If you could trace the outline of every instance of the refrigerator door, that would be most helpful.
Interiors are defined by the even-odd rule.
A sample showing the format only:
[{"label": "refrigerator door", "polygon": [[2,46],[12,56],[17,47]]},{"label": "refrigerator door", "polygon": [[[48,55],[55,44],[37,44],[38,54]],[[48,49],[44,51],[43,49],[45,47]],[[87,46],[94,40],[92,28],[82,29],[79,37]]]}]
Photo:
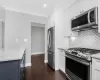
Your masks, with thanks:
[{"label": "refrigerator door", "polygon": [[56,52],[55,51],[54,43],[55,45],[54,36],[54,27],[52,27],[48,29],[48,51]]},{"label": "refrigerator door", "polygon": [[48,29],[48,63],[51,68],[55,69],[55,62],[54,64],[55,60],[54,62],[55,58],[54,60],[55,54],[54,55],[55,50],[55,47],[54,42],[55,44],[54,40],[55,42],[54,37],[54,27],[52,27]]},{"label": "refrigerator door", "polygon": [[48,63],[51,68],[55,69],[54,62],[54,53],[49,51],[48,54]]}]

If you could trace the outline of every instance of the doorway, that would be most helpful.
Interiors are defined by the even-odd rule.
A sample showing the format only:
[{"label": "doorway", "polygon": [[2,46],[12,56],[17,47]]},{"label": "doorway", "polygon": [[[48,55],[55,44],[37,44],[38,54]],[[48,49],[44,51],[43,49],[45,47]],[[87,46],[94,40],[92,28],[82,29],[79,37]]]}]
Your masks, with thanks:
[{"label": "doorway", "polygon": [[33,55],[36,54],[44,54],[45,52],[45,25],[44,24],[36,23],[32,23],[31,28],[31,52]]}]

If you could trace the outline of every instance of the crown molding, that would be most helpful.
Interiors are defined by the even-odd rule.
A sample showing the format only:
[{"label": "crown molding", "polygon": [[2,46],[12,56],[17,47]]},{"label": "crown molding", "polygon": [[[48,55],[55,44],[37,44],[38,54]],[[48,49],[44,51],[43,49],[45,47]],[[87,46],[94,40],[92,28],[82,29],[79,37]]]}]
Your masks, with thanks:
[{"label": "crown molding", "polygon": [[8,7],[3,5],[3,8],[6,10],[13,11],[21,13],[23,13],[36,16],[45,17],[46,17],[47,19],[48,15],[41,14],[34,12],[21,11],[21,10],[14,8]]}]

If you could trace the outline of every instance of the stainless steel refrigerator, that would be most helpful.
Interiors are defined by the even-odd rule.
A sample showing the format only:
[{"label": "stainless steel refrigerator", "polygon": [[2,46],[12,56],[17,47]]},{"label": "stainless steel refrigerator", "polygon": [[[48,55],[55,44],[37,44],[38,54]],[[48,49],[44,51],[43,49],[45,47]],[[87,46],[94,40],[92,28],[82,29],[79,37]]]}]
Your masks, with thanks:
[{"label": "stainless steel refrigerator", "polygon": [[48,63],[51,68],[55,69],[55,33],[54,35],[55,31],[55,27],[52,27],[48,29]]}]

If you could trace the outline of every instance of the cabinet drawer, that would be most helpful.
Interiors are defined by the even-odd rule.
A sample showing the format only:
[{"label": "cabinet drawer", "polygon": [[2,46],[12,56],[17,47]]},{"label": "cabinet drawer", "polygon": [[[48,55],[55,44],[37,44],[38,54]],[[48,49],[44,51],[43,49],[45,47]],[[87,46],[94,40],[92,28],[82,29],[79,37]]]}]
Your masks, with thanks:
[{"label": "cabinet drawer", "polygon": [[95,69],[100,70],[100,60],[98,59],[92,59],[92,63],[95,68]]},{"label": "cabinet drawer", "polygon": [[59,55],[65,56],[65,51],[63,50],[59,50]]}]

